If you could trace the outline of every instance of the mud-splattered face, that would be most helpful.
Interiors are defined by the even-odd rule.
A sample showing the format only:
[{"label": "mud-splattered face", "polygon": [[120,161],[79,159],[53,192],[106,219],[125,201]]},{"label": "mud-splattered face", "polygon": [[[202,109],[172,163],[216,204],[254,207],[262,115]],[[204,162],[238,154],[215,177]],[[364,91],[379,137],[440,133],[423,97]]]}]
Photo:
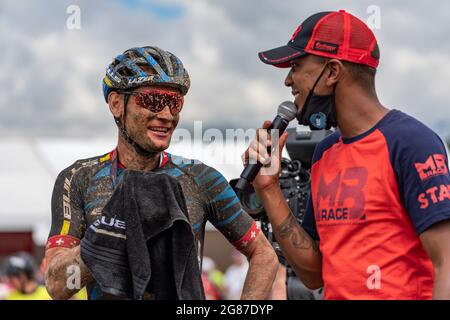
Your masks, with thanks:
[{"label": "mud-splattered face", "polygon": [[[161,152],[169,147],[172,135],[179,121],[180,113],[183,103],[183,98],[179,99],[180,95],[178,90],[170,87],[152,86],[144,86],[132,91],[137,94],[130,95],[127,107],[125,122],[125,126],[131,138],[138,143],[141,147],[150,152]],[[163,103],[167,104],[160,112],[151,112],[148,107],[144,107],[154,100],[156,105]],[[158,94],[155,98],[144,96],[148,93],[154,92],[158,89]],[[168,95],[163,95],[165,91]]]}]

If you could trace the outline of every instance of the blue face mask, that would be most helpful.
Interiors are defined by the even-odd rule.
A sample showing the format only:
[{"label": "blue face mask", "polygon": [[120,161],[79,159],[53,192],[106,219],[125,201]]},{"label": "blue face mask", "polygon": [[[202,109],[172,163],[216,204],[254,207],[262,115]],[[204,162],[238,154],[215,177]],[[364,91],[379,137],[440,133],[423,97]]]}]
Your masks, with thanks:
[{"label": "blue face mask", "polygon": [[320,74],[309,93],[301,110],[297,117],[299,124],[309,126],[311,130],[320,130],[324,129],[328,130],[332,127],[337,127],[335,105],[335,85],[333,92],[328,95],[318,95],[314,94],[314,90],[327,67],[327,64]]}]

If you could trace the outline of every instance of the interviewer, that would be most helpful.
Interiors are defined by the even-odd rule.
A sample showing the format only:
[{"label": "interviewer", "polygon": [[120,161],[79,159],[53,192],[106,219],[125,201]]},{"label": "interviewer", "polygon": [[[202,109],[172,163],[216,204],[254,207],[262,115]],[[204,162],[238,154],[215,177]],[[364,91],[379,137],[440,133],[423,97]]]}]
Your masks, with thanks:
[{"label": "interviewer", "polygon": [[[318,145],[313,156],[311,194],[303,222],[301,227],[288,207],[279,186],[278,175],[263,168],[252,184],[264,205],[276,237],[287,259],[303,282],[312,289],[324,286],[324,299],[450,299],[450,181],[445,145],[433,131],[417,120],[398,110],[389,110],[379,102],[375,89],[375,75],[380,56],[377,42],[373,33],[361,20],[343,11],[318,13],[305,20],[292,36],[287,45],[260,53],[260,59],[265,63],[290,69],[284,84],[291,88],[298,111],[299,123],[318,129],[339,128]],[[244,162],[254,158],[264,164],[279,166],[281,151],[287,138],[287,133],[281,135],[277,151],[273,152],[271,160],[267,152],[267,130],[270,122],[266,122],[244,155]]]}]

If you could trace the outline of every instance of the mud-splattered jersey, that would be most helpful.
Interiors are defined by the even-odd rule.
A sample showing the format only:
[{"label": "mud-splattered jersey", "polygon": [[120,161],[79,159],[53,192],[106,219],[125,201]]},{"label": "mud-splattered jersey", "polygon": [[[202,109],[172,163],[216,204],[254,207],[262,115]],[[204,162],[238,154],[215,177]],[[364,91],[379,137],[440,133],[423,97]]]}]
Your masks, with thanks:
[{"label": "mud-splattered jersey", "polygon": [[[163,152],[160,164],[154,171],[166,174],[176,178],[181,185],[186,201],[189,219],[197,242],[197,249],[200,264],[203,254],[203,247],[206,221],[210,221],[236,248],[242,249],[255,239],[259,231],[252,218],[243,211],[238,198],[226,180],[217,170],[204,164],[197,160],[192,160]],[[72,247],[78,245],[86,230],[93,222],[101,216],[102,210],[112,195],[116,185],[121,181],[125,167],[118,162],[117,152],[115,150],[107,154],[83,160],[79,160],[59,174],[55,183],[52,198],[52,223],[47,248],[60,247]],[[96,284],[88,286],[88,291],[90,299],[100,298],[99,288]]]},{"label": "mud-splattered jersey", "polygon": [[317,146],[313,157],[312,176],[312,193],[303,223],[305,230],[316,240],[320,240],[320,247],[323,257],[322,265],[325,299],[428,299],[432,297],[433,281],[433,266],[421,243],[419,235],[438,222],[450,219],[450,180],[446,151],[443,143],[435,133],[417,120],[397,110],[392,110],[370,130],[354,138],[344,138],[337,132],[329,136]]}]

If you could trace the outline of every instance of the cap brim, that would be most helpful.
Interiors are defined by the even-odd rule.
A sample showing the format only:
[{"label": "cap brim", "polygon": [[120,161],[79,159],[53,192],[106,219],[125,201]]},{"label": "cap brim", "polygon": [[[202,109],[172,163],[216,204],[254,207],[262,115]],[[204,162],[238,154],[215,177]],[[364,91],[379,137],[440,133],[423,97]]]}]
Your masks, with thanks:
[{"label": "cap brim", "polygon": [[273,65],[280,68],[287,68],[291,67],[290,61],[298,58],[308,54],[304,51],[286,45],[280,47],[265,51],[259,53],[258,55],[262,62],[268,64]]}]

